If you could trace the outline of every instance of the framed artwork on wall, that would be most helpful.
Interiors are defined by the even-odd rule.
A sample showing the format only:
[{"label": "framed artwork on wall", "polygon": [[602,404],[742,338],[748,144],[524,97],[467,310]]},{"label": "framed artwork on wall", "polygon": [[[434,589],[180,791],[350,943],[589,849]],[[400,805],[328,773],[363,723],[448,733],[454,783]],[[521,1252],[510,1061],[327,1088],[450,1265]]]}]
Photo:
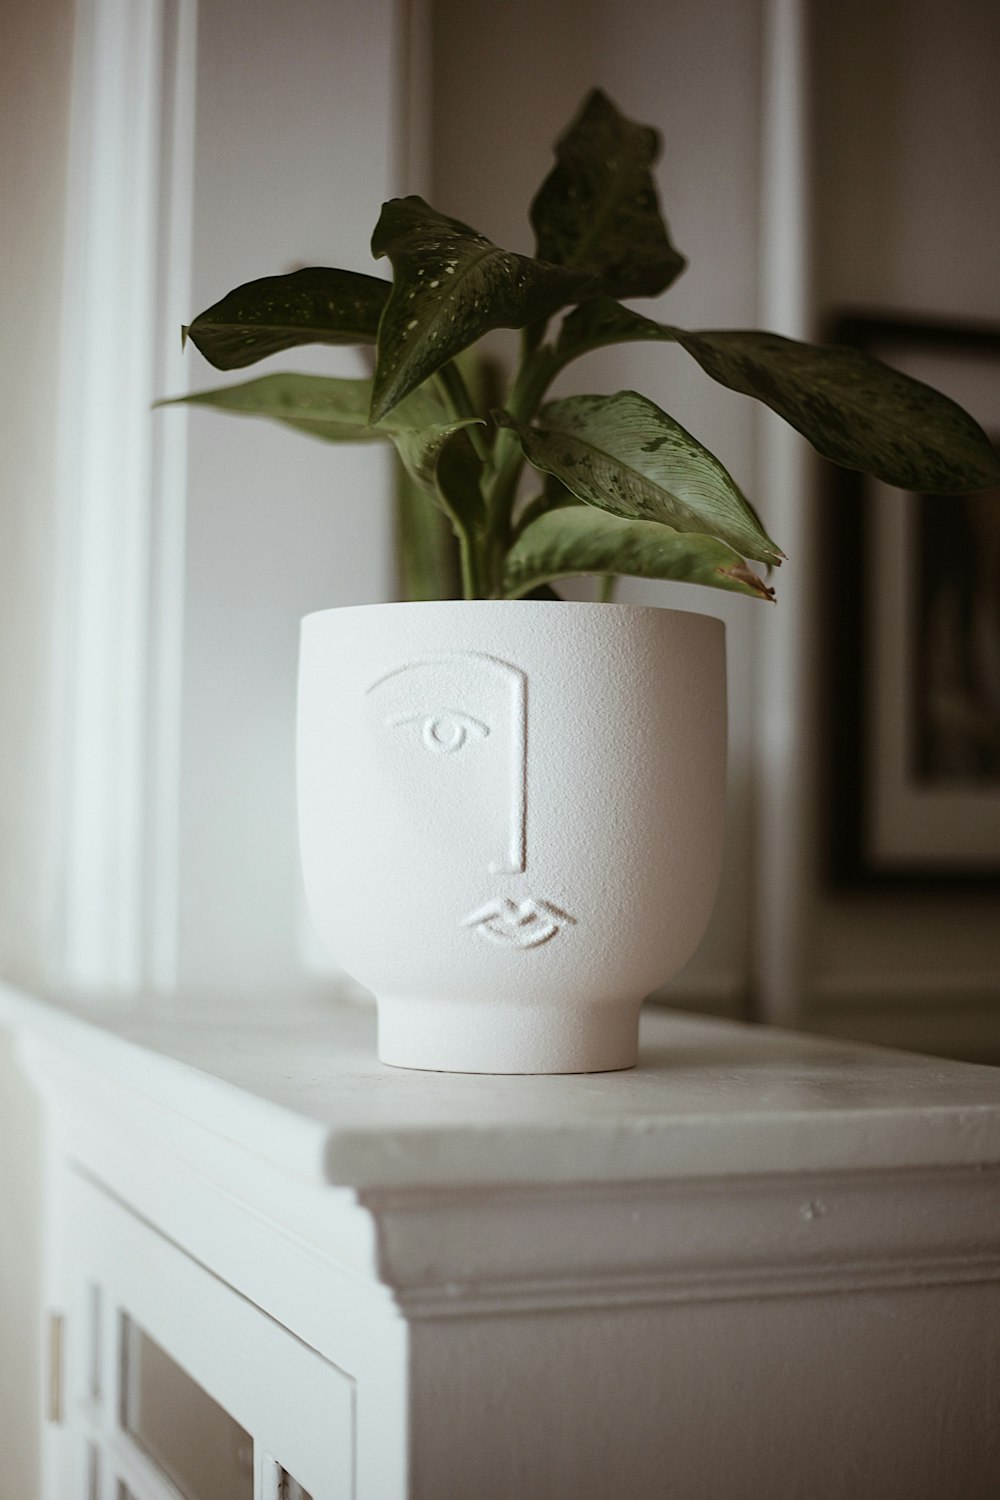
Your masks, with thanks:
[{"label": "framed artwork on wall", "polygon": [[[830,479],[829,538],[831,691],[828,725],[832,874],[837,885],[951,886],[967,888],[1000,882],[1000,488],[969,496],[920,495],[899,491],[860,473],[838,470]],[[1000,328],[848,315],[833,322],[829,341],[863,348],[901,371],[938,388],[966,408],[1000,447]]]}]

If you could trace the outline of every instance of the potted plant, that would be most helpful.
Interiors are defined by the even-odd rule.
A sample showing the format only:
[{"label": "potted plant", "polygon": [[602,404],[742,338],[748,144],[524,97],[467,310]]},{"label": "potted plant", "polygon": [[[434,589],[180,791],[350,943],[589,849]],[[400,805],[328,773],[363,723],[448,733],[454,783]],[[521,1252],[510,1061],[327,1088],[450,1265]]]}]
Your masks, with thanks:
[{"label": "potted plant", "polygon": [[[195,319],[184,333],[217,369],[236,370],[303,343],[371,344],[377,353],[370,381],[280,373],[183,398],[218,410],[269,417],[325,441],[393,442],[409,481],[405,537],[415,546],[436,515],[451,529],[460,559],[461,597],[324,611],[303,622],[299,738],[300,820],[306,883],[317,925],[342,964],[377,993],[380,1056],[402,1066],[497,1072],[585,1071],[634,1065],[641,997],[680,968],[701,937],[714,895],[721,849],[725,746],[723,626],[697,613],[563,602],[553,586],[570,575],[629,575],[696,582],[772,600],[766,575],[784,556],[722,463],[667,413],[636,391],[546,399],[554,378],[587,351],[639,339],[679,344],[713,380],[767,403],[829,459],[907,489],[968,493],[1000,482],[999,459],[972,418],[945,397],[854,349],[815,347],[759,331],[690,331],[649,319],[622,302],[663,293],[686,266],[667,233],[652,175],[660,140],[595,89],[556,145],[556,162],[531,204],[536,256],[514,255],[414,196],[385,203],[372,238],[372,253],[391,262],[392,282],[345,270],[314,267],[241,285]],[[466,353],[494,328],[520,329],[520,358],[506,391],[492,400],[477,396]]]}]

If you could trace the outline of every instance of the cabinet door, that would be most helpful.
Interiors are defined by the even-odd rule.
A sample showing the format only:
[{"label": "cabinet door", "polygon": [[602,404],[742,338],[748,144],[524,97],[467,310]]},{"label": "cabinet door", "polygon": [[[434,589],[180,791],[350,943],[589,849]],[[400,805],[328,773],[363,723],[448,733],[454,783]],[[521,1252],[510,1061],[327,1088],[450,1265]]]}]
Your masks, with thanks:
[{"label": "cabinet door", "polygon": [[68,1234],[61,1267],[68,1311],[66,1336],[65,1459],[72,1474],[71,1496],[64,1492],[49,1500],[347,1500],[354,1494],[354,1381],[94,1184],[71,1171],[65,1174]]}]

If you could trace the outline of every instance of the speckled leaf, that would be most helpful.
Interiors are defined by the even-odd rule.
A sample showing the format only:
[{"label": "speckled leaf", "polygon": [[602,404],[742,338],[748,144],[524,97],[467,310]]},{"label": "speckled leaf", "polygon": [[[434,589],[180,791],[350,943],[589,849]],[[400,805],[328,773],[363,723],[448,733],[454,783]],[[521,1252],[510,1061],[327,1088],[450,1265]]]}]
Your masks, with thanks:
[{"label": "speckled leaf", "polygon": [[692,355],[709,375],[728,387],[763,401],[803,434],[823,456],[846,467],[860,469],[898,487],[942,493],[975,491],[1000,482],[1000,461],[982,430],[959,406],[930,387],[894,370],[867,353],[846,347],[815,346],[756,331],[705,331],[693,333],[648,319],[605,297],[576,307],[564,320],[554,352],[555,369],[600,346],[633,341],[676,342]]},{"label": "speckled leaf", "polygon": [[313,267],[278,276],[261,278],[239,286],[196,318],[183,332],[214,367],[225,370],[243,368],[279,351],[306,344],[359,344],[375,342],[379,321],[391,290],[389,282],[351,271]]},{"label": "speckled leaf", "polygon": [[656,295],[672,283],[685,267],[685,258],[673,247],[660,211],[655,184],[650,169],[660,153],[660,137],[653,128],[630,122],[600,89],[588,94],[577,117],[555,145],[557,161],[531,205],[531,221],[536,233],[538,258],[568,266],[589,266],[598,276],[587,294],[629,297]]},{"label": "speckled leaf", "polygon": [[385,417],[395,405],[455,355],[494,328],[519,328],[546,317],[575,299],[589,278],[587,273],[530,259],[501,249],[465,224],[437,212],[417,196],[386,202],[372,238],[373,255],[390,257],[394,272],[393,289],[380,326],[372,413],[373,421]]},{"label": "speckled leaf", "polygon": [[859,469],[899,488],[940,493],[971,492],[1000,483],[1000,459],[977,423],[957,404],[928,386],[886,366],[867,353],[852,348],[812,346],[760,331],[687,333],[673,329],[676,338],[710,376],[730,388],[761,400],[803,434],[824,457],[848,468]]},{"label": "speckled leaf", "polygon": [[549,580],[578,575],[614,574],[692,582],[773,600],[773,591],[748,567],[740,556],[716,537],[675,531],[656,522],[630,521],[582,505],[543,514],[524,530],[508,554],[504,585],[507,597],[521,597]]},{"label": "speckled leaf", "polygon": [[579,500],[626,518],[657,522],[680,531],[711,535],[727,542],[742,555],[769,564],[780,563],[783,554],[764,532],[756,516],[721,463],[673,419],[644,397],[628,390],[613,396],[584,395],[553,402],[542,409],[535,427],[518,429],[525,455],[539,469],[554,474]]},{"label": "speckled leaf", "polygon": [[287,373],[262,377],[240,384],[197,393],[159,405],[201,405],[225,412],[269,418],[300,431],[329,442],[393,441],[406,468],[416,482],[428,489],[434,489],[436,460],[443,445],[456,430],[473,424],[469,419],[452,420],[430,391],[419,390],[398,407],[389,420],[375,426],[368,421],[372,383],[366,379],[344,379]]}]

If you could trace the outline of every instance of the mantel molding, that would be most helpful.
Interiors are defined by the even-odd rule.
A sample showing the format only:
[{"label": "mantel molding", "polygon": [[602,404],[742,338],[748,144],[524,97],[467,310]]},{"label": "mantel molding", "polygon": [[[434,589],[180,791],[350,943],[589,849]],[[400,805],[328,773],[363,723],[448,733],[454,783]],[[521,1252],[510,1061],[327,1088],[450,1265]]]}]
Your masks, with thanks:
[{"label": "mantel molding", "polygon": [[[190,1225],[183,1247],[197,1260],[204,1256],[197,1229],[228,1221],[245,1243],[257,1240],[264,1254],[286,1251],[315,1276],[335,1274],[352,1295],[386,1296],[411,1320],[588,1306],[612,1307],[767,1297],[793,1297],[882,1288],[1000,1280],[1000,1167],[969,1167],[889,1172],[787,1173],[653,1182],[592,1183],[357,1193],[279,1174],[243,1148],[195,1129],[139,1094],[94,1085],[93,1073],[30,1043],[23,1049],[30,1073],[45,1095],[63,1149],[83,1173],[155,1221],[168,1201],[175,1216],[188,1204]],[[231,1282],[250,1294],[238,1267],[231,1267]]]},{"label": "mantel molding", "polygon": [[618,1306],[768,1297],[789,1297],[894,1287],[1000,1280],[1000,1171],[994,1168],[922,1172],[809,1174],[707,1179],[677,1183],[576,1184],[570,1189],[442,1192],[430,1196],[361,1195],[377,1226],[378,1274],[409,1318],[597,1305]]},{"label": "mantel molding", "polygon": [[[334,1276],[346,1297],[362,1295],[396,1307],[410,1320],[577,1307],[614,1307],[762,1297],[798,1297],[878,1288],[1000,1280],[1000,1158],[970,1159],[961,1139],[982,1140],[984,1117],[1000,1112],[1000,1104],[964,1102],[949,1115],[956,1147],[951,1160],[890,1167],[870,1166],[871,1152],[859,1150],[854,1167],[831,1170],[762,1156],[759,1169],[685,1171],[666,1153],[660,1176],[534,1181],[423,1181],[408,1187],[330,1182],[331,1127],[287,1112],[174,1060],[149,1070],[154,1086],[145,1090],[139,1049],[109,1044],[108,1057],[82,1056],[72,1047],[73,1034],[58,1035],[28,1026],[20,1028],[20,1055],[45,1100],[60,1151],[78,1169],[156,1224],[168,1208],[185,1251],[208,1264],[223,1256],[226,1278],[251,1297],[260,1294],[257,1279],[279,1248],[303,1268],[302,1288]],[[287,1316],[290,1328],[308,1323],[292,1296]],[[267,1157],[258,1149],[262,1122],[272,1150]],[[217,1089],[220,1105],[215,1117],[206,1104]],[[132,1075],[121,1064],[134,1052]],[[244,1120],[243,1140],[233,1124]]]}]

